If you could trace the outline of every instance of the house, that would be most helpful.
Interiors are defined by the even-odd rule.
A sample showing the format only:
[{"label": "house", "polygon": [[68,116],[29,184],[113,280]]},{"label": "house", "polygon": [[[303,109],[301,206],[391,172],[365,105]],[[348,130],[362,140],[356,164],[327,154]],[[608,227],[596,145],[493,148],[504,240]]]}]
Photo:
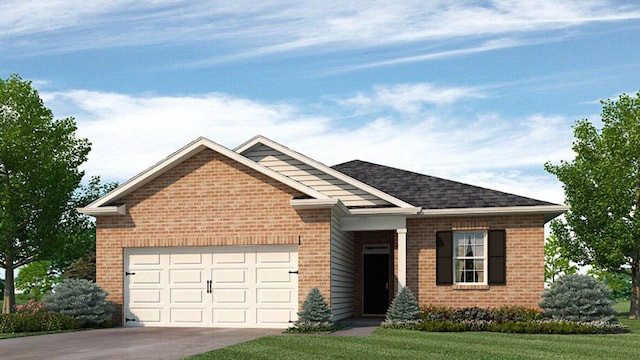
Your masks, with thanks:
[{"label": "house", "polygon": [[353,161],[329,167],[264,137],[258,135],[233,150],[201,137],[79,211],[96,217],[97,281],[117,306],[116,323],[133,326],[285,327],[296,318],[299,305],[313,286],[320,289],[332,308],[336,320],[356,316],[384,314],[396,291],[403,286],[409,287],[422,305],[479,306],[523,305],[536,308],[544,281],[543,254],[544,224],[568,209],[564,206],[361,161]]}]

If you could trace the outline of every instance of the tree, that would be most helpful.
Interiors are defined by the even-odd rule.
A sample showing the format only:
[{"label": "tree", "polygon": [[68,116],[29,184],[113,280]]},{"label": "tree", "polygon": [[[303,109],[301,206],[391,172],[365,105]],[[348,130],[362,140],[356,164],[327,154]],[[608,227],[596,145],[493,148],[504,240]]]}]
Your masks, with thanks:
[{"label": "tree", "polygon": [[[59,235],[64,238],[54,252],[50,253],[49,257],[52,261],[52,269],[58,272],[64,273],[73,263],[89,256],[93,253],[95,258],[95,222],[91,217],[77,212],[75,208],[83,207],[99,198],[108,192],[116,188],[118,184],[114,182],[102,183],[100,177],[93,175],[86,185],[80,185],[74,192],[64,213],[60,224],[61,228]],[[95,260],[93,264],[95,274]]]},{"label": "tree", "polygon": [[399,324],[410,323],[419,320],[420,316],[420,307],[417,300],[408,287],[402,287],[393,300],[386,314],[386,322],[392,324]]},{"label": "tree", "polygon": [[15,279],[15,288],[29,293],[37,301],[42,298],[50,292],[53,286],[62,280],[60,274],[52,270],[51,265],[51,261],[47,260],[33,262],[21,267],[19,272]]},{"label": "tree", "polygon": [[572,264],[570,260],[562,254],[562,247],[557,237],[553,234],[547,238],[544,247],[545,275],[545,281],[552,283],[556,281],[556,279],[563,275],[571,275],[577,273],[578,267]]},{"label": "tree", "polygon": [[639,210],[640,202],[640,92],[634,97],[624,94],[616,101],[610,100],[602,101],[603,108],[601,116],[603,125],[600,131],[588,119],[577,121],[574,127],[573,149],[576,155],[572,162],[562,161],[559,165],[545,164],[545,168],[562,182],[569,210],[565,215],[565,221],[557,220],[551,223],[552,231],[558,238],[563,247],[563,252],[580,265],[589,265],[609,271],[630,274],[632,281],[630,319],[640,319],[640,214]]},{"label": "tree", "polygon": [[591,269],[586,272],[608,286],[611,291],[612,297],[617,300],[629,300],[631,295],[631,278],[627,273],[617,272],[611,272],[599,269]]},{"label": "tree", "polygon": [[72,117],[54,121],[52,112],[45,107],[37,91],[31,86],[31,82],[23,80],[15,74],[6,79],[0,79],[0,267],[5,269],[5,288],[3,313],[10,312],[15,303],[14,278],[14,269],[32,262],[48,259],[65,247],[65,216],[69,211],[72,197],[84,174],[78,168],[87,158],[90,147],[89,140],[75,137],[76,123]]}]

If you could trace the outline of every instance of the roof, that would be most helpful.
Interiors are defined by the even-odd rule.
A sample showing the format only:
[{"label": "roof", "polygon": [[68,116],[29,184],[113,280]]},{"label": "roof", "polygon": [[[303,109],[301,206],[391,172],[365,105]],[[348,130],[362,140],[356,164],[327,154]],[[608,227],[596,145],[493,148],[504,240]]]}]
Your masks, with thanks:
[{"label": "roof", "polygon": [[358,160],[355,160],[332,166],[332,168],[369,185],[415,206],[425,209],[485,208],[500,207],[531,206],[540,206],[557,205],[552,203],[529,198],[444,179],[395,168]]}]

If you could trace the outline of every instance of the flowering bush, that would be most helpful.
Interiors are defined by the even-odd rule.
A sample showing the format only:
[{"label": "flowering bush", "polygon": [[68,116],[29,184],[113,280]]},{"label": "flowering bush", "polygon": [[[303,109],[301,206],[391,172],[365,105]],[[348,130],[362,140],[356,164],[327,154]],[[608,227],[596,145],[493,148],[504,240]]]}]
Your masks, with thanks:
[{"label": "flowering bush", "polygon": [[26,304],[14,306],[15,313],[0,315],[0,332],[8,333],[21,332],[55,331],[75,329],[79,328],[80,324],[72,318],[61,314],[52,313],[47,311],[44,303],[37,302],[32,299]]}]

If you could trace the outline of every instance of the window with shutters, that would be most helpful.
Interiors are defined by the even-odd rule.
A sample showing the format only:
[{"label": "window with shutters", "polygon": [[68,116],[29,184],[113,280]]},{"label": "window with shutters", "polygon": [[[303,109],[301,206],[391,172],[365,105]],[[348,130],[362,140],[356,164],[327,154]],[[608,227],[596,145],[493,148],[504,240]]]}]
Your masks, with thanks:
[{"label": "window with shutters", "polygon": [[475,285],[506,285],[506,230],[490,230],[452,231],[437,231],[436,236],[436,285],[468,284]]},{"label": "window with shutters", "polygon": [[486,284],[487,264],[487,233],[484,231],[458,231],[453,233],[453,248],[454,256],[453,260],[454,284]]}]

